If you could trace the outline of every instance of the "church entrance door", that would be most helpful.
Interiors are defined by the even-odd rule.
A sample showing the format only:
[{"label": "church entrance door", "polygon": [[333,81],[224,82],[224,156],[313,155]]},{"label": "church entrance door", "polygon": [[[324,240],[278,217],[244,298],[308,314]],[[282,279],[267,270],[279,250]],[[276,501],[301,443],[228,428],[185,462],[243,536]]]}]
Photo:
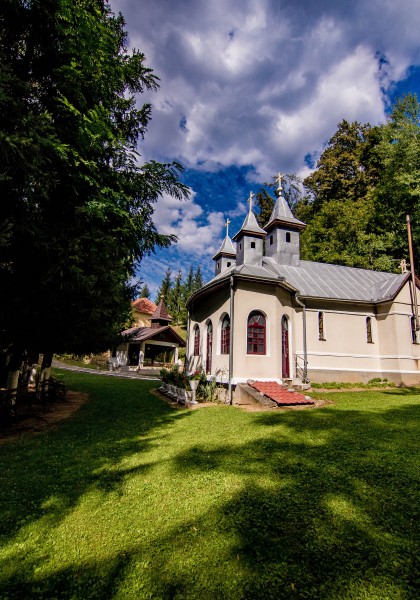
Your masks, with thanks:
[{"label": "church entrance door", "polygon": [[212,325],[211,321],[210,321],[207,326],[207,335],[206,356],[206,374],[210,374],[211,373],[212,359]]},{"label": "church entrance door", "polygon": [[286,316],[283,316],[281,323],[281,335],[282,357],[282,378],[289,378],[290,376],[289,346],[289,341],[288,320]]}]

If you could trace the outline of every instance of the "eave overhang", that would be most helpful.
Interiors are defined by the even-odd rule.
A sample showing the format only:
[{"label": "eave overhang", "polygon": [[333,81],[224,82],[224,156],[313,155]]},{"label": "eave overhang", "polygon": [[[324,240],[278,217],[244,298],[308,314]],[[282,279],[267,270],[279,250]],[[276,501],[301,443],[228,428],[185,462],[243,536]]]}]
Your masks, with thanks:
[{"label": "eave overhang", "polygon": [[291,229],[296,229],[294,230],[302,231],[306,228],[306,224],[295,219],[294,220],[280,219],[276,218],[268,223],[264,228],[267,233],[276,227],[281,226],[285,226]]}]

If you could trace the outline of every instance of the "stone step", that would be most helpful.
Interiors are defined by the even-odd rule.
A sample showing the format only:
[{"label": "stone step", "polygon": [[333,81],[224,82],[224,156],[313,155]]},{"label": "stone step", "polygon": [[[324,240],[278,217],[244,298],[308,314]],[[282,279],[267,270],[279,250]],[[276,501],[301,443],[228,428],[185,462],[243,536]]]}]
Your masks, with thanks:
[{"label": "stone step", "polygon": [[288,389],[292,389],[298,391],[302,391],[310,389],[310,383],[305,383],[299,378],[283,378],[283,385]]}]

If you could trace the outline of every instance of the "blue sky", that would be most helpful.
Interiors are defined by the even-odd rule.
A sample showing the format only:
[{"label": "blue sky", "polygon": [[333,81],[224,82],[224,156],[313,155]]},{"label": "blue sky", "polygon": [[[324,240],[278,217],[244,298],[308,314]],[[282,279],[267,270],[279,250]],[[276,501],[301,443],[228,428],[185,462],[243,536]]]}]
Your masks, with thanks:
[{"label": "blue sky", "polygon": [[224,223],[229,216],[232,235],[238,231],[246,214],[248,195],[279,172],[307,175],[341,120],[375,124],[384,121],[393,101],[402,93],[420,92],[420,12],[417,0],[294,0],[111,0],[112,10],[122,12],[126,20],[130,45],[145,53],[147,63],[161,79],[158,93],[141,95],[139,101],[153,103],[152,121],[139,148],[143,160],[180,161],[185,167],[184,181],[192,190],[190,199],[182,202],[163,196],[156,206],[154,220],[159,232],[178,234],[179,242],[172,247],[143,260],[138,277],[149,284],[153,298],[166,270],[188,272],[190,264],[201,266],[206,280],[213,275],[212,255],[218,248],[225,234]]}]

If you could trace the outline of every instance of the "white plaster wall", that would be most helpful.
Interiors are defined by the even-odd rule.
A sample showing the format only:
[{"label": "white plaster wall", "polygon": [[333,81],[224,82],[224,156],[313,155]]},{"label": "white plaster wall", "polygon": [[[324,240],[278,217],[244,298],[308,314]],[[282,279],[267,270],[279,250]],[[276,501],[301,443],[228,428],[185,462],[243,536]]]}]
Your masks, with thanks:
[{"label": "white plaster wall", "polygon": [[[309,378],[313,381],[367,381],[374,377],[386,377],[397,382],[420,383],[420,345],[412,344],[410,318],[412,313],[410,293],[408,283],[398,295],[394,302],[382,305],[363,305],[312,301],[306,309],[307,329],[307,351]],[[281,321],[283,314],[289,318],[290,375],[294,375],[294,353],[303,358],[303,310],[293,307],[291,294],[279,286],[238,280],[234,298],[234,327],[230,330],[233,337],[233,382],[237,383],[251,379],[281,380]],[[221,337],[219,325],[224,314],[230,312],[229,285],[209,296],[195,310],[195,320],[191,320],[189,347],[189,372],[205,367],[206,341],[206,324],[210,317],[213,325],[213,343],[212,374],[223,380],[228,377],[229,355],[220,354]],[[266,355],[247,355],[247,321],[249,313],[254,310],[261,310],[266,316]],[[200,328],[201,351],[199,357],[193,357],[194,341],[194,326],[197,322]],[[324,311],[325,341],[319,340],[318,323],[318,310]],[[367,341],[366,318],[371,316],[373,343]]]}]

